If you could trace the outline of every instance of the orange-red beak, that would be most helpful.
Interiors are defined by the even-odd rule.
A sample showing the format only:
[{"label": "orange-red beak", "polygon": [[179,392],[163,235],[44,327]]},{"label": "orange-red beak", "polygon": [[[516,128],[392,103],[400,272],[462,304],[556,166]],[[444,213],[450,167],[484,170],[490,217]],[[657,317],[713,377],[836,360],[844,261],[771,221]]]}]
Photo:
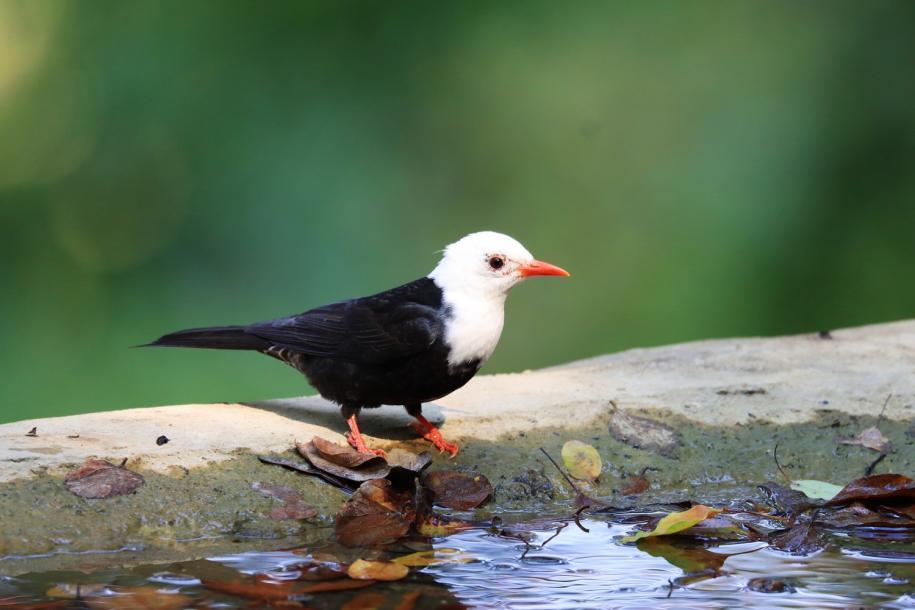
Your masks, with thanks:
[{"label": "orange-red beak", "polygon": [[520,267],[519,271],[522,277],[539,276],[570,276],[570,273],[559,267],[543,261],[534,260],[534,261],[526,265]]}]

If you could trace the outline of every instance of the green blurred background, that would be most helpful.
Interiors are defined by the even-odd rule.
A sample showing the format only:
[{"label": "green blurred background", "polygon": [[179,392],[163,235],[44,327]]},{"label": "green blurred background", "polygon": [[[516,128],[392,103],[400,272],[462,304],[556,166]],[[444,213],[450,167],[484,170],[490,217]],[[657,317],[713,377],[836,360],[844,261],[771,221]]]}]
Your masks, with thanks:
[{"label": "green blurred background", "polygon": [[127,349],[176,328],[260,320],[391,287],[429,272],[442,246],[473,230],[494,229],[514,235],[539,257],[572,270],[572,279],[528,281],[509,298],[505,334],[485,372],[516,371],[622,349],[712,337],[800,332],[915,317],[915,1],[793,2],[782,1],[652,2],[125,1],[0,0],[0,421],[142,405],[280,397],[310,392],[297,372],[256,354],[213,351]]}]

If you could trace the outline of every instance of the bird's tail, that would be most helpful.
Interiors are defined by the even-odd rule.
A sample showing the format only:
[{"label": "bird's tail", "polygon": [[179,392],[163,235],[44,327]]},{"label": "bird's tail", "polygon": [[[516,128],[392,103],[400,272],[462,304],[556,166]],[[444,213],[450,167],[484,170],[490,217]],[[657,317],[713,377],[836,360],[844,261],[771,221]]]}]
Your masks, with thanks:
[{"label": "bird's tail", "polygon": [[140,347],[155,346],[222,349],[249,350],[262,350],[269,347],[269,343],[261,337],[247,333],[243,326],[224,326],[190,329],[182,330],[165,335]]}]

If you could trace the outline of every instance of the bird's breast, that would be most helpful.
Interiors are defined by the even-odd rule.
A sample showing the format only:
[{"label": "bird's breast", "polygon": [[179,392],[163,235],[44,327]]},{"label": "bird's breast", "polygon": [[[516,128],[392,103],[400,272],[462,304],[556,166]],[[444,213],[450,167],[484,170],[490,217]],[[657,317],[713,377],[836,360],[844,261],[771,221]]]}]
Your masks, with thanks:
[{"label": "bird's breast", "polygon": [[504,309],[503,302],[490,302],[454,297],[445,300],[447,305],[445,340],[449,349],[448,360],[449,367],[458,367],[470,362],[483,363],[491,356],[500,338],[504,322]]}]

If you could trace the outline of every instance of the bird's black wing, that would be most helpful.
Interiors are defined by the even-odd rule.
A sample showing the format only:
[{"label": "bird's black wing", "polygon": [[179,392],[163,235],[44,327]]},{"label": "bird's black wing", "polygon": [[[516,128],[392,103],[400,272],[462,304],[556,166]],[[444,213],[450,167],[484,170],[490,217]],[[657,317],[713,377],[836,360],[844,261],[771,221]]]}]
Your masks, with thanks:
[{"label": "bird's black wing", "polygon": [[406,286],[379,295],[346,301],[316,308],[301,314],[251,325],[245,328],[246,333],[265,339],[276,347],[313,356],[335,358],[356,362],[379,364],[399,360],[427,349],[444,333],[443,322],[437,308],[409,299],[410,291],[403,291]]}]

